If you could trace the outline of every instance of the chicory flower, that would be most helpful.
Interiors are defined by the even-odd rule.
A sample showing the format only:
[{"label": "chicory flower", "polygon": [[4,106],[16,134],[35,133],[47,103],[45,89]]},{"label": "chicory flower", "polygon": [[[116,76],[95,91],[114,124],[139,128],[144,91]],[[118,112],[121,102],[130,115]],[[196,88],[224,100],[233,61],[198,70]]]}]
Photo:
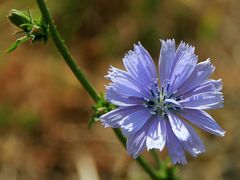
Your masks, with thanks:
[{"label": "chicory flower", "polygon": [[161,40],[161,48],[158,69],[158,73],[151,57],[141,44],[134,45],[134,50],[127,53],[123,59],[123,63],[126,71],[114,67],[110,67],[107,77],[111,82],[106,88],[106,99],[111,103],[119,107],[99,117],[104,127],[121,128],[123,134],[127,139],[127,148],[128,154],[135,158],[146,149],[158,149],[161,151],[166,147],[173,163],[186,164],[185,150],[195,157],[199,154],[205,152],[204,145],[194,129],[190,126],[189,122],[210,133],[219,136],[224,136],[224,131],[210,115],[204,111],[223,107],[222,80],[217,80],[209,79],[215,68],[208,59],[197,64],[198,58],[194,52],[195,48],[185,43],[181,42],[177,49],[175,46],[175,40],[169,40],[165,41]]}]

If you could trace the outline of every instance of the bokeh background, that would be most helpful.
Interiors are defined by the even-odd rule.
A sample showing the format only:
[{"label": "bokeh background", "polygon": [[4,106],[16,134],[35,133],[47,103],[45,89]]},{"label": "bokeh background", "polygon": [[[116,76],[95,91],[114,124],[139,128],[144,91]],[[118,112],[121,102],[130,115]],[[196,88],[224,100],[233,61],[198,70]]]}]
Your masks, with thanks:
[{"label": "bokeh background", "polygon": [[[111,129],[106,129],[97,123],[89,131],[87,124],[92,112],[91,107],[94,103],[70,71],[50,40],[45,46],[41,43],[34,44],[26,43],[10,54],[2,54],[17,37],[12,34],[19,30],[10,24],[6,17],[11,8],[22,10],[31,9],[33,16],[37,17],[39,12],[35,2],[31,0],[0,0],[0,147],[0,180],[7,180],[61,180],[144,180],[149,178],[136,163],[127,155],[125,150],[115,137]],[[160,44],[159,39],[175,38],[178,43],[182,40],[195,46],[200,60],[204,60],[210,57],[213,64],[217,67],[213,77],[217,79],[222,78],[224,83],[225,108],[210,112],[213,116],[226,131],[226,135],[223,139],[198,131],[206,146],[207,152],[196,158],[188,157],[188,165],[178,167],[178,175],[185,180],[235,180],[240,179],[240,122],[239,118],[240,78],[240,1],[236,0],[130,0],[63,0],[59,1],[47,0],[49,8],[61,33],[76,59],[98,91],[104,92],[104,86],[107,82],[104,77],[110,64],[118,67],[122,67],[121,59],[128,50],[132,49],[134,43],[140,41],[149,50],[156,63],[158,60]],[[159,155],[165,159],[165,152]]]}]

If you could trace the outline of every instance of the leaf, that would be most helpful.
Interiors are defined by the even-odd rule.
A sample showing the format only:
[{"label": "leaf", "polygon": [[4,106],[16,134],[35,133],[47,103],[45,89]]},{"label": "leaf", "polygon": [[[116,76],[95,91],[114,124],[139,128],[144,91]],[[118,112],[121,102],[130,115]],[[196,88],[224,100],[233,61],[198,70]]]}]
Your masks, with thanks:
[{"label": "leaf", "polygon": [[31,38],[32,37],[27,36],[23,36],[25,37],[22,37],[18,39],[12,44],[11,45],[6,51],[6,53],[9,53],[16,49],[17,47]]}]

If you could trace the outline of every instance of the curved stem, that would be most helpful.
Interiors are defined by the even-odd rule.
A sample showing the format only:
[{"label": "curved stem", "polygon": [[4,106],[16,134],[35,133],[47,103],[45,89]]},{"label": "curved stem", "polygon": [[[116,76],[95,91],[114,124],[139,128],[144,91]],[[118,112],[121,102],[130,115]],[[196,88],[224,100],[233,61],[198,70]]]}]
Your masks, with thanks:
[{"label": "curved stem", "polygon": [[[153,169],[149,167],[146,161],[140,156],[137,158],[136,159],[136,160],[142,167],[151,177],[152,179],[156,180],[160,180],[161,178],[157,175]],[[126,139],[123,137],[121,132],[120,129],[114,129],[114,132],[121,142],[124,147],[126,148]]]},{"label": "curved stem", "polygon": [[[86,77],[81,71],[74,59],[71,55],[68,49],[64,43],[55,26],[49,13],[44,0],[36,0],[36,1],[44,19],[49,26],[49,31],[54,43],[64,59],[74,74],[80,82],[82,85],[93,99],[96,103],[99,99],[99,95],[98,94]],[[151,178],[155,180],[159,180],[159,178],[153,169],[152,170],[143,158],[139,156],[136,160],[151,177]],[[122,135],[120,130],[118,129],[114,129],[114,131],[116,135],[123,145],[125,146],[126,142],[126,140]]]},{"label": "curved stem", "polygon": [[152,156],[155,161],[156,165],[156,169],[158,169],[158,171],[161,167],[161,162],[156,151],[153,149],[150,151]]},{"label": "curved stem", "polygon": [[45,4],[44,0],[36,0],[39,8],[41,12],[43,17],[48,25],[49,25],[49,29],[51,37],[52,37],[53,41],[57,48],[60,53],[76,77],[87,91],[93,99],[94,101],[98,101],[99,99],[99,95],[88,80],[86,76],[84,75],[74,59],[71,55],[67,47],[64,43],[63,40],[56,29],[51,17]]}]

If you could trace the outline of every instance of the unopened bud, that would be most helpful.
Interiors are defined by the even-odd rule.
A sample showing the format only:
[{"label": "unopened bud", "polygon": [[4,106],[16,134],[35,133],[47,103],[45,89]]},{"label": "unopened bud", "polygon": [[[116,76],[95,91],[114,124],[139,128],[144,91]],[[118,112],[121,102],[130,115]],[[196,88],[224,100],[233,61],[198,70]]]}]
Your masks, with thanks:
[{"label": "unopened bud", "polygon": [[10,15],[9,13],[8,18],[12,24],[13,24],[26,32],[30,31],[30,30],[27,25],[27,24],[31,24],[31,20],[27,13],[23,11],[15,10],[17,9],[13,9],[10,11]]},{"label": "unopened bud", "polygon": [[33,44],[34,43],[40,41],[46,43],[48,39],[48,26],[44,19],[42,18],[34,19],[31,17],[30,10],[28,10],[28,12],[16,10],[17,9],[12,9],[9,14],[8,18],[12,24],[13,24],[22,30],[23,31],[17,32],[25,35],[21,37],[16,40],[6,51],[6,52],[10,52],[14,50],[23,43],[29,40],[31,40]]}]

